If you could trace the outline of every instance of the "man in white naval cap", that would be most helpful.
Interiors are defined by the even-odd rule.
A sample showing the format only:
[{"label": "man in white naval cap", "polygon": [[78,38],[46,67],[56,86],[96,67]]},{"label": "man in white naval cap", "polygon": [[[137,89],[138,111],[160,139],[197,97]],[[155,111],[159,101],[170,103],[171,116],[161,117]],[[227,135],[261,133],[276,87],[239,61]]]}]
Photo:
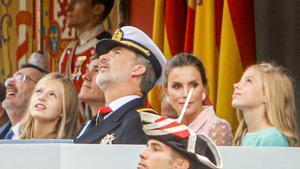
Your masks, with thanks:
[{"label": "man in white naval cap", "polygon": [[151,39],[142,31],[137,28],[130,26],[125,26],[115,31],[113,38],[99,41],[96,47],[96,51],[100,56],[100,60],[98,68],[98,73],[96,81],[98,85],[104,93],[106,104],[109,107],[100,107],[98,113],[83,129],[75,140],[76,143],[89,143],[112,144],[145,144],[147,139],[142,127],[139,111],[155,112],[151,109],[145,109],[144,98],[149,90],[156,84],[161,84],[163,77],[163,73],[166,62],[164,55]]},{"label": "man in white naval cap", "polygon": [[142,152],[140,154],[140,160],[138,164],[138,169],[184,169],[222,169],[222,160],[215,144],[211,139],[204,135],[197,135],[190,129],[186,126],[177,122],[173,119],[163,117],[145,112],[141,112],[140,114],[143,124],[143,128],[149,139],[147,148]]}]

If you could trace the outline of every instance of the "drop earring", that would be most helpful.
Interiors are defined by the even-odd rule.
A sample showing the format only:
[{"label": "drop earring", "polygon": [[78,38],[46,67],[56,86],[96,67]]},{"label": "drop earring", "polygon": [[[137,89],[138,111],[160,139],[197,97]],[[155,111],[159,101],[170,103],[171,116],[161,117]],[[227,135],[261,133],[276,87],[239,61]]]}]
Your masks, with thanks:
[{"label": "drop earring", "polygon": [[171,103],[170,102],[169,96],[166,96],[166,99],[167,103]]},{"label": "drop earring", "polygon": [[207,94],[203,93],[202,94],[201,100],[204,101],[206,99],[206,95]]}]

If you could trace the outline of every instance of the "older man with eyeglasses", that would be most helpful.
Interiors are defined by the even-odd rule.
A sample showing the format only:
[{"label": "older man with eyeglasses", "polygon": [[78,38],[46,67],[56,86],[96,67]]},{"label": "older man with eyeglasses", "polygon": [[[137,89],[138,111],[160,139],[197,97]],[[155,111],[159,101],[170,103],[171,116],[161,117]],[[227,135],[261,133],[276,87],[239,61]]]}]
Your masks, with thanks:
[{"label": "older man with eyeglasses", "polygon": [[6,94],[6,89],[4,85],[5,84],[0,83],[0,139],[3,139],[11,127],[11,124],[8,117],[6,112],[4,108],[3,110],[2,104],[2,102],[5,98]]},{"label": "older man with eyeglasses", "polygon": [[27,64],[23,64],[19,70],[10,78],[6,80],[5,84],[6,90],[6,96],[2,103],[2,106],[6,111],[11,122],[12,126],[10,130],[6,135],[4,139],[16,139],[19,134],[19,128],[21,120],[25,117],[27,111],[28,103],[32,93],[33,89],[40,78],[49,72],[42,68],[37,65],[30,63]]}]

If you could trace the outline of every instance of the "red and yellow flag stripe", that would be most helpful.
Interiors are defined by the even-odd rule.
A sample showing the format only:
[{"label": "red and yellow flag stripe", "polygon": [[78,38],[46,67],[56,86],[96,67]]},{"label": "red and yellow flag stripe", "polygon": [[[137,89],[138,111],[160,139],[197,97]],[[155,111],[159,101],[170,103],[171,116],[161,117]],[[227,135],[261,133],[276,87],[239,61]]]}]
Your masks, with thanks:
[{"label": "red and yellow flag stripe", "polygon": [[219,116],[227,119],[231,124],[234,130],[236,128],[237,122],[235,114],[235,110],[232,108],[231,104],[233,89],[233,84],[239,81],[244,69],[249,65],[255,63],[256,58],[255,53],[255,44],[254,21],[254,14],[253,1],[249,0],[245,1],[233,0],[225,0],[224,3],[223,14],[222,27],[221,42],[219,64],[218,84],[217,105],[217,112]]}]

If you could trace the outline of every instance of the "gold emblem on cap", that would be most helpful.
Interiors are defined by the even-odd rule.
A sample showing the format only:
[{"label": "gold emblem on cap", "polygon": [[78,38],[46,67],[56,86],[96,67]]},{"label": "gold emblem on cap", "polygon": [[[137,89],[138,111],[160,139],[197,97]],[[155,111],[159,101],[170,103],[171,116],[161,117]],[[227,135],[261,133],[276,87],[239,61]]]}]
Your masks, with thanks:
[{"label": "gold emblem on cap", "polygon": [[114,34],[112,38],[114,40],[120,41],[123,37],[123,34],[121,30],[119,29],[117,29]]},{"label": "gold emblem on cap", "polygon": [[143,53],[146,55],[144,56],[150,56],[150,51],[146,49],[138,44],[137,43],[126,40],[122,40],[123,36],[123,32],[119,29],[117,29],[114,34],[112,38],[112,40],[115,40],[120,42],[126,45],[133,47],[137,49]]}]

